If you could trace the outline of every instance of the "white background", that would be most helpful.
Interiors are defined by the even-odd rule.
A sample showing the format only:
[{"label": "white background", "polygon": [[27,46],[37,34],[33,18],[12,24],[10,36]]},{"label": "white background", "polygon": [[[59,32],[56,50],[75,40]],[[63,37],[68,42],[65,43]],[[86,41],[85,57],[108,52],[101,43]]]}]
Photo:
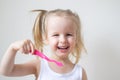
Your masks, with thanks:
[{"label": "white background", "polygon": [[[120,30],[120,0],[0,0],[0,61],[9,45],[13,42],[17,40],[30,39],[32,40],[32,29],[34,21],[36,15],[35,13],[31,13],[30,10],[37,9],[46,9],[48,10],[60,8],[63,9],[70,9],[76,12],[80,15],[81,20],[83,29],[84,42],[87,50],[87,54],[83,55],[81,58],[80,64],[85,68],[88,76],[88,80],[120,80]],[[29,80],[34,80],[34,76],[30,75],[31,76],[17,77],[10,77],[0,76],[0,80],[22,80],[20,79]],[[16,63],[22,63],[27,61],[34,57],[30,56],[22,55],[18,53],[16,57]]]}]

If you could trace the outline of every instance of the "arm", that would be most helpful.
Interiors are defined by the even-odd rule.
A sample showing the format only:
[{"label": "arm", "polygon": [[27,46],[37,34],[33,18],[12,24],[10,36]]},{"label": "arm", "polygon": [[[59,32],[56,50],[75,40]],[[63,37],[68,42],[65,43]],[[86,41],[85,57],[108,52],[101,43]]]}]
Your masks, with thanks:
[{"label": "arm", "polygon": [[28,62],[24,64],[14,64],[14,62],[17,51],[19,51],[26,54],[30,53],[30,50],[32,54],[34,51],[34,46],[30,40],[25,40],[23,41],[18,41],[10,45],[6,52],[1,61],[0,68],[0,74],[8,76],[21,76],[31,74],[35,74],[36,69],[34,64],[36,63],[34,61]]},{"label": "arm", "polygon": [[88,80],[87,77],[86,71],[83,69],[82,70],[82,80]]}]

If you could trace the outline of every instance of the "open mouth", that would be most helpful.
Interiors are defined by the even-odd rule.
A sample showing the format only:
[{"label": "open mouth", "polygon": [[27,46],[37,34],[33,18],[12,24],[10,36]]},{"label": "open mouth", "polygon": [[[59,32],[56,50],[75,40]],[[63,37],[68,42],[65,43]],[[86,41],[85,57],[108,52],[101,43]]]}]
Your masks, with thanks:
[{"label": "open mouth", "polygon": [[64,50],[69,48],[69,46],[65,47],[58,47],[58,49]]}]

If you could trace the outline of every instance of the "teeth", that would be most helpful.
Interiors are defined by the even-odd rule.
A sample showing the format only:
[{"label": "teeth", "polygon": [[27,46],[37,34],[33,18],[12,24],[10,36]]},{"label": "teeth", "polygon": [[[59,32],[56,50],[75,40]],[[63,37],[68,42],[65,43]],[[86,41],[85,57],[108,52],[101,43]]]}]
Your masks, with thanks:
[{"label": "teeth", "polygon": [[58,47],[58,49],[67,49],[69,47]]}]

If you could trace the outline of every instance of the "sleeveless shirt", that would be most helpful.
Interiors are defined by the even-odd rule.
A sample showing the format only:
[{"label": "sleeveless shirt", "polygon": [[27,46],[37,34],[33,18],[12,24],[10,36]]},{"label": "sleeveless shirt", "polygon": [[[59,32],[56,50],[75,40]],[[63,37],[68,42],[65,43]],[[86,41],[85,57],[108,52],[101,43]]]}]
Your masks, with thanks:
[{"label": "sleeveless shirt", "polygon": [[40,76],[39,74],[38,80],[82,80],[82,67],[80,65],[76,64],[73,69],[73,70],[67,73],[63,74],[57,73],[52,70],[51,69],[48,64],[48,62],[42,59],[41,58],[40,72]]}]

